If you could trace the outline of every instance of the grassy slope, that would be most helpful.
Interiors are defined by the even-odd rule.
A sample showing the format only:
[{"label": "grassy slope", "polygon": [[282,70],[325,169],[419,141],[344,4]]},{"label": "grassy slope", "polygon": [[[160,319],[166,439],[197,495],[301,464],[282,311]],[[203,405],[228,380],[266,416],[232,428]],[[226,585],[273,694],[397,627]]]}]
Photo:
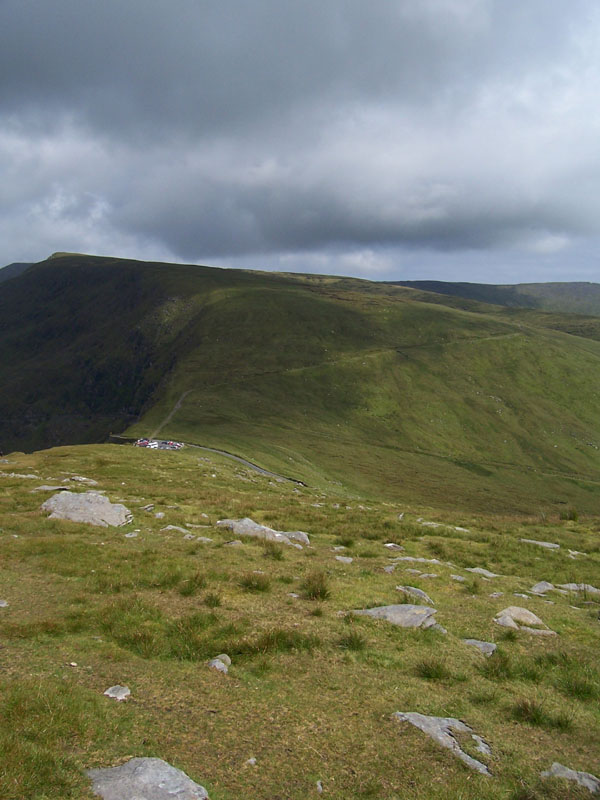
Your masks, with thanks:
[{"label": "grassy slope", "polygon": [[[39,475],[39,480],[0,475],[0,577],[7,608],[0,609],[1,665],[0,796],[18,800],[92,800],[84,769],[119,764],[133,756],[156,756],[171,762],[208,788],[211,799],[298,800],[317,795],[316,780],[323,781],[323,797],[431,800],[574,800],[590,794],[562,781],[540,781],[539,773],[554,761],[598,774],[600,674],[592,656],[599,648],[598,604],[581,597],[551,593],[551,600],[513,597],[538,581],[599,583],[600,561],[597,518],[561,523],[557,517],[535,518],[447,513],[352,496],[342,487],[320,491],[274,482],[220,458],[104,445],[54,449],[30,455],[12,454],[0,472]],[[46,494],[30,491],[38,485],[75,474],[96,479],[112,501],[121,500],[134,512],[134,522],[119,530],[47,519],[40,506]],[[417,730],[390,720],[396,710],[462,718],[491,745],[491,779],[475,774]],[[431,595],[448,635],[399,629],[382,622],[339,617],[349,609],[399,602],[398,583],[420,587]],[[250,540],[235,548],[223,546],[232,534],[212,526],[218,518],[246,516],[283,530],[302,529],[311,534],[311,549],[269,548]],[[510,635],[491,621],[496,612],[512,604],[526,606],[560,634],[558,638]],[[399,564],[392,575],[383,571],[395,555],[382,546],[389,541],[401,543],[410,555],[453,562],[421,566],[439,577],[422,579],[408,571],[419,564]],[[320,602],[303,597],[303,581],[316,571],[323,572],[331,596]],[[498,642],[500,653],[488,660],[461,642],[463,636]],[[188,523],[210,527],[191,531],[214,539],[208,546],[184,539],[182,533],[161,528]],[[228,677],[207,669],[204,660],[222,652],[229,652],[234,662]],[[118,683],[131,687],[131,700],[119,704],[102,696],[105,688]],[[483,565],[501,576],[490,581],[476,578],[464,568]],[[556,553],[520,542],[521,537],[561,543]],[[354,560],[349,566],[336,561],[332,547],[343,545]],[[162,520],[139,508],[149,502],[165,515]],[[418,523],[420,515],[444,524],[436,530]],[[569,558],[567,548],[588,551],[588,557]],[[451,573],[466,577],[464,585],[451,579]]]},{"label": "grassy slope", "polygon": [[[18,446],[30,448],[55,442],[95,440],[140,418],[128,431],[139,436],[160,429],[161,434],[230,450],[273,469],[318,484],[334,480],[383,497],[419,500],[449,507],[540,510],[562,501],[586,510],[597,506],[600,427],[596,414],[600,349],[595,328],[577,331],[590,339],[559,332],[580,324],[580,319],[494,307],[435,295],[350,279],[243,272],[66,255],[37,266],[0,290],[0,378],[5,389],[0,404],[3,449]],[[165,428],[159,427],[185,393],[181,406]]]},{"label": "grassy slope", "polygon": [[541,310],[600,316],[600,284],[585,282],[567,282],[527,283],[512,285],[498,285],[456,282],[430,281],[407,281],[396,284],[421,290],[488,303],[512,307],[520,307],[537,308]]}]

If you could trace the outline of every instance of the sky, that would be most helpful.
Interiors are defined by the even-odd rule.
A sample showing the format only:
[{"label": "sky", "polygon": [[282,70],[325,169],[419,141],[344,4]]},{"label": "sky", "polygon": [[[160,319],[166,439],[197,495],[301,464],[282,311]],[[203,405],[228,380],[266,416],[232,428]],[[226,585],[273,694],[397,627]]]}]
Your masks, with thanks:
[{"label": "sky", "polygon": [[544,281],[600,281],[600,3],[591,0],[226,0],[0,0],[0,264],[42,260],[56,250],[229,267],[351,275],[374,280],[426,279],[504,283]]}]

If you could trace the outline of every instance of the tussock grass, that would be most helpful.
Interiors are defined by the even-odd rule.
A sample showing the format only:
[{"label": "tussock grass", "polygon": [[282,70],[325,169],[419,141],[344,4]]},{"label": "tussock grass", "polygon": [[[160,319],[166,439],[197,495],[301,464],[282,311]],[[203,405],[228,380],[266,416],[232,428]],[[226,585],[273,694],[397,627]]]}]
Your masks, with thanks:
[{"label": "tussock grass", "polygon": [[259,574],[247,573],[239,578],[239,585],[246,590],[252,592],[267,592],[271,590],[271,582],[269,577],[264,574]]},{"label": "tussock grass", "polygon": [[330,598],[331,594],[328,578],[325,572],[321,570],[317,570],[308,574],[301,585],[301,589],[307,599],[324,601]]}]

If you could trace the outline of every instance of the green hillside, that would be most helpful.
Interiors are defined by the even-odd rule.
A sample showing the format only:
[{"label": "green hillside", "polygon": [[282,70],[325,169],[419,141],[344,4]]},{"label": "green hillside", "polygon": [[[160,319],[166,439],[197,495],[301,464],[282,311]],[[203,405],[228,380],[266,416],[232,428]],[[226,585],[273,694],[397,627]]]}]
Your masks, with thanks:
[{"label": "green hillside", "polygon": [[594,320],[487,306],[472,301],[440,302],[441,296],[383,284],[321,276],[283,275],[66,255],[39,264],[0,290],[0,379],[5,390],[0,400],[1,448],[28,450],[59,443],[101,441],[110,431],[177,438],[231,451],[273,470],[319,486],[339,482],[354,490],[385,498],[430,503],[439,507],[534,511],[573,505],[582,510],[596,509],[600,490],[600,422],[597,411],[600,388],[600,344]]},{"label": "green hillside", "polygon": [[[161,758],[207,788],[210,800],[303,800],[321,797],[327,800],[577,800],[591,797],[587,789],[560,778],[540,777],[555,762],[599,776],[600,729],[599,608],[600,543],[598,518],[560,519],[556,513],[526,517],[450,512],[356,495],[342,487],[302,487],[268,478],[227,459],[190,448],[169,452],[106,444],[56,448],[30,454],[11,453],[0,462],[0,718],[0,797],[12,800],[96,800],[86,770],[119,766],[134,757]],[[134,518],[120,527],[98,527],[85,521],[51,518],[41,505],[58,493],[47,484],[68,486],[72,498],[91,489],[102,491],[106,502],[124,504]],[[488,771],[476,772],[415,726],[394,717],[396,711],[463,720],[481,740],[456,731],[456,744]],[[306,531],[311,543],[300,548],[238,534],[216,522],[245,516],[281,531]],[[414,614],[414,604],[434,615],[439,627],[407,628],[351,612],[389,605]],[[507,628],[493,620],[511,605],[538,616],[535,627]],[[230,658],[228,674],[209,667],[209,660],[222,653]],[[121,703],[104,695],[113,686],[125,687],[131,695]],[[497,649],[487,657],[466,638]],[[549,582],[540,596],[537,582]],[[111,797],[133,798],[132,791]]]},{"label": "green hillside", "polygon": [[512,285],[500,285],[458,282],[431,281],[396,281],[394,284],[425,291],[511,307],[536,308],[543,310],[599,316],[600,312],[600,284],[588,282],[563,282],[527,283]]}]

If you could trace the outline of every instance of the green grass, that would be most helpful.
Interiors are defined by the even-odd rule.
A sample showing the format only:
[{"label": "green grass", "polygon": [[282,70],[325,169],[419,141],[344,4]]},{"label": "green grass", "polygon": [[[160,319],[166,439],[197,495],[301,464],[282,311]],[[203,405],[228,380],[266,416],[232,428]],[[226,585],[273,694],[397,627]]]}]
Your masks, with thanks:
[{"label": "green grass", "polygon": [[[72,472],[95,478],[111,500],[121,499],[134,513],[134,522],[118,530],[46,519],[33,480],[0,477],[0,582],[8,607],[0,609],[1,668],[0,795],[17,800],[92,800],[84,769],[119,764],[133,756],[153,755],[176,765],[209,789],[211,800],[248,796],[258,799],[311,797],[320,779],[331,798],[442,800],[449,796],[472,800],[505,800],[526,791],[533,797],[579,797],[559,781],[541,782],[538,774],[555,760],[592,773],[600,746],[597,667],[592,657],[600,646],[596,604],[577,609],[572,597],[550,592],[551,605],[540,598],[513,598],[537,581],[598,583],[600,524],[591,516],[563,522],[557,516],[494,515],[390,502],[339,484],[299,487],[256,474],[241,482],[239,465],[213,454],[146,452],[134,448],[97,445],[10,455],[7,470],[57,479]],[[397,710],[461,718],[492,745],[492,779],[475,774],[416,729],[400,727],[390,717]],[[301,550],[245,538],[241,547],[222,547],[230,534],[217,527],[201,532],[214,540],[202,545],[161,529],[245,516],[281,529],[308,531],[312,545]],[[350,610],[400,602],[399,584],[421,586],[434,598],[438,620],[449,632],[410,630],[346,613]],[[528,606],[560,635],[549,639],[519,632],[509,638],[492,620],[497,611],[511,604]],[[468,565],[487,566],[500,576],[468,592],[450,577]],[[393,574],[384,571],[396,554],[382,545],[391,539],[401,542],[407,555],[427,558],[444,553],[437,566],[399,561]],[[336,562],[333,547],[342,540],[361,561],[350,570]],[[103,691],[116,683],[129,686],[132,698],[123,704],[104,698]],[[460,639],[476,638],[501,644],[489,659]],[[223,652],[233,660],[228,676],[209,669],[205,662]],[[521,537],[559,542],[562,550],[552,553],[522,545]],[[406,570],[418,567],[439,576],[426,582]],[[166,514],[160,521],[140,508],[152,502]],[[568,547],[590,553],[586,558],[569,559]],[[430,529],[417,519],[443,522],[443,528]],[[244,766],[250,755],[258,758],[256,770]]]}]

